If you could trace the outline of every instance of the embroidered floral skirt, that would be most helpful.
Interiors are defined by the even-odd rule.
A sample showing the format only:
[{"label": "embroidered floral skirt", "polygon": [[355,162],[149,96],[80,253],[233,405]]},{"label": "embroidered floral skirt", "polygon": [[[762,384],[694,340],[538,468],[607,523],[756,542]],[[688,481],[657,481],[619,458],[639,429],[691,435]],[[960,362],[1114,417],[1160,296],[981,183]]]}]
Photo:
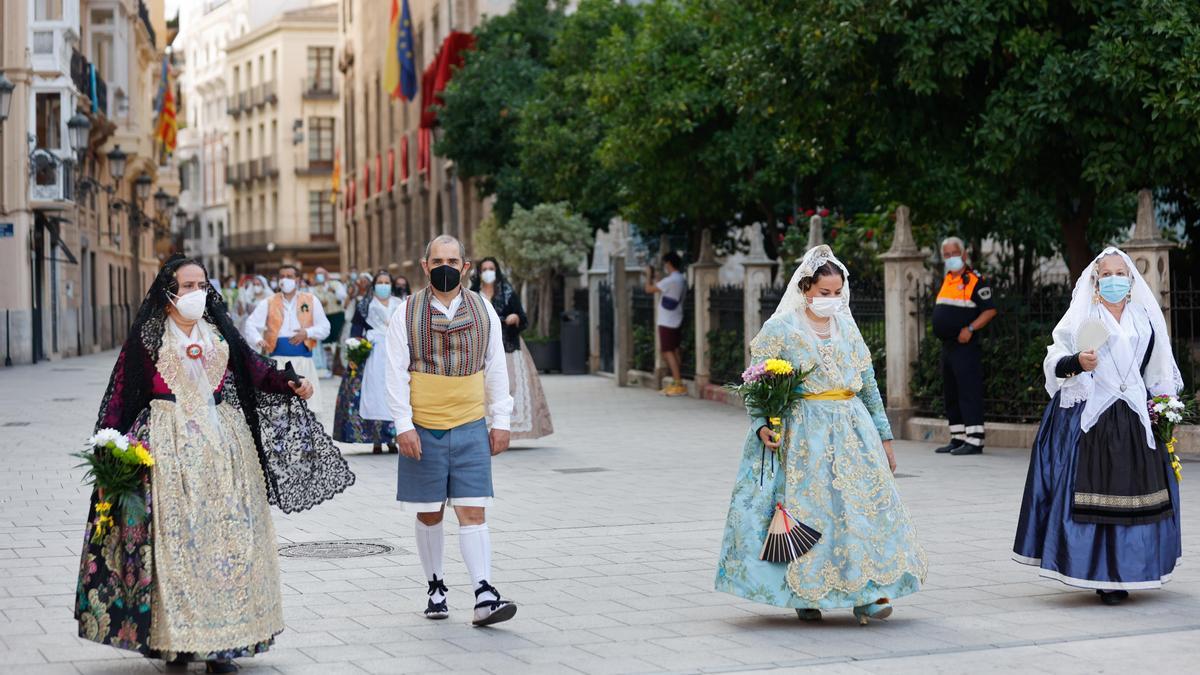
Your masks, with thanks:
[{"label": "embroidered floral skirt", "polygon": [[[748,434],[731,501],[715,583],[716,589],[758,602],[782,607],[832,609],[865,605],[884,597],[892,599],[916,592],[928,571],[926,559],[892,476],[878,434],[861,400],[843,401],[804,401],[784,421],[783,438],[784,460],[773,465],[769,450],[765,456],[754,429]],[[777,501],[797,519],[823,534],[814,549],[788,564],[761,561],[758,557]]]},{"label": "embroidered floral skirt", "polygon": [[521,339],[520,349],[506,353],[506,359],[510,389],[514,404],[511,420],[511,438],[515,440],[540,438],[552,434],[554,430],[549,408],[540,381],[536,367],[525,343]]},{"label": "embroidered floral skirt", "polygon": [[342,378],[337,397],[337,405],[335,409],[332,436],[336,441],[348,443],[390,443],[395,439],[394,426],[391,422],[376,420],[367,420],[361,417],[360,409],[363,381],[363,367],[348,369]]},{"label": "embroidered floral skirt", "polygon": [[157,459],[144,492],[149,506],[147,520],[135,523],[117,513],[117,523],[98,544],[90,544],[95,495],[89,513],[76,607],[81,637],[155,656],[201,659],[239,657],[265,651],[284,626],[276,541],[262,471],[251,434],[240,411],[227,402],[216,407],[216,425],[176,415],[174,402],[155,400],[133,428],[148,444]]}]

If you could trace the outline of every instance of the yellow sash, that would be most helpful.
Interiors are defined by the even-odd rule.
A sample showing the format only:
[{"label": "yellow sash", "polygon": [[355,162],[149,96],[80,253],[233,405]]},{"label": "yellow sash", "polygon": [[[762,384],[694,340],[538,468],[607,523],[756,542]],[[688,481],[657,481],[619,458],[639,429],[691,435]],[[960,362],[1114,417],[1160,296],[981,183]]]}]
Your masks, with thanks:
[{"label": "yellow sash", "polygon": [[848,389],[839,389],[815,393],[808,393],[801,395],[804,400],[841,401],[849,400],[855,397],[855,393]]},{"label": "yellow sash", "polygon": [[454,377],[415,372],[409,372],[411,380],[410,393],[414,424],[424,428],[439,431],[452,429],[485,418],[485,383],[483,370],[465,377]]}]

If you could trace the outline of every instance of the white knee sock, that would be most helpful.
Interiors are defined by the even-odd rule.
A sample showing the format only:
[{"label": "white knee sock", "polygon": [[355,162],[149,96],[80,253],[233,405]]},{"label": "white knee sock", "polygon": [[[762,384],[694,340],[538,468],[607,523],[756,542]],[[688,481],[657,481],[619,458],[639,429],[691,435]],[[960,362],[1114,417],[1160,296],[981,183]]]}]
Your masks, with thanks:
[{"label": "white knee sock", "polygon": [[[427,580],[444,579],[443,562],[444,543],[443,524],[427,525],[417,519],[416,524],[416,539],[418,552]],[[435,603],[441,602],[446,598],[440,591],[430,598]]]},{"label": "white knee sock", "polygon": [[[460,527],[459,532],[460,549],[465,563],[472,577],[476,590],[481,583],[489,580],[491,575],[491,555],[490,536],[487,523],[477,525]],[[477,601],[493,600],[498,599],[490,592],[485,592],[477,596]]]}]

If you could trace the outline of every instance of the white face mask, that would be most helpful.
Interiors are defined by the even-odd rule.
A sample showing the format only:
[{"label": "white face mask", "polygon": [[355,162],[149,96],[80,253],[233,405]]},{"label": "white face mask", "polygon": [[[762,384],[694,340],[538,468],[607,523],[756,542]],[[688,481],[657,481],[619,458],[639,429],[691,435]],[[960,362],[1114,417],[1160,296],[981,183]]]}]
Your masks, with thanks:
[{"label": "white face mask", "polygon": [[279,281],[279,289],[285,294],[289,294],[295,291],[297,283],[295,279],[289,278],[284,278]]},{"label": "white face mask", "polygon": [[187,293],[182,296],[176,296],[173,302],[176,309],[185,320],[192,321],[197,321],[202,318],[206,305],[206,292],[198,290]]},{"label": "white face mask", "polygon": [[813,313],[821,317],[831,317],[840,311],[844,306],[843,298],[831,296],[818,296],[810,299],[810,308]]},{"label": "white face mask", "polygon": [[489,284],[493,284],[496,279],[496,271],[489,269],[481,272],[481,279],[483,283]]}]

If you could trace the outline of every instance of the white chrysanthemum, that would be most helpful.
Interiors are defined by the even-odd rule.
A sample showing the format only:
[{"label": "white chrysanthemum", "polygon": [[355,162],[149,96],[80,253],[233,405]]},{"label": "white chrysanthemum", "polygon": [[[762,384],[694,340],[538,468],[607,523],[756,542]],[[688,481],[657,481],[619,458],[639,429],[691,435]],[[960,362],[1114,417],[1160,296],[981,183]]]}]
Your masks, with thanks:
[{"label": "white chrysanthemum", "polygon": [[123,451],[128,449],[129,445],[129,441],[127,437],[123,435],[118,435],[114,442],[117,448]]},{"label": "white chrysanthemum", "polygon": [[1173,412],[1166,412],[1165,416],[1167,420],[1173,423],[1178,423],[1182,421],[1182,417],[1179,413]]},{"label": "white chrysanthemum", "polygon": [[89,439],[89,443],[94,446],[105,446],[111,443],[116,443],[124,436],[116,430],[111,428],[104,428],[99,431]]},{"label": "white chrysanthemum", "polygon": [[1177,410],[1181,410],[1185,407],[1184,403],[1178,399],[1173,398],[1168,402],[1168,406],[1173,409]]},{"label": "white chrysanthemum", "polygon": [[361,343],[359,339],[353,337],[346,340],[345,344],[349,349],[354,349],[358,348]]},{"label": "white chrysanthemum", "polygon": [[1166,409],[1167,405],[1161,402],[1153,404],[1153,410],[1157,413],[1162,413]]}]

